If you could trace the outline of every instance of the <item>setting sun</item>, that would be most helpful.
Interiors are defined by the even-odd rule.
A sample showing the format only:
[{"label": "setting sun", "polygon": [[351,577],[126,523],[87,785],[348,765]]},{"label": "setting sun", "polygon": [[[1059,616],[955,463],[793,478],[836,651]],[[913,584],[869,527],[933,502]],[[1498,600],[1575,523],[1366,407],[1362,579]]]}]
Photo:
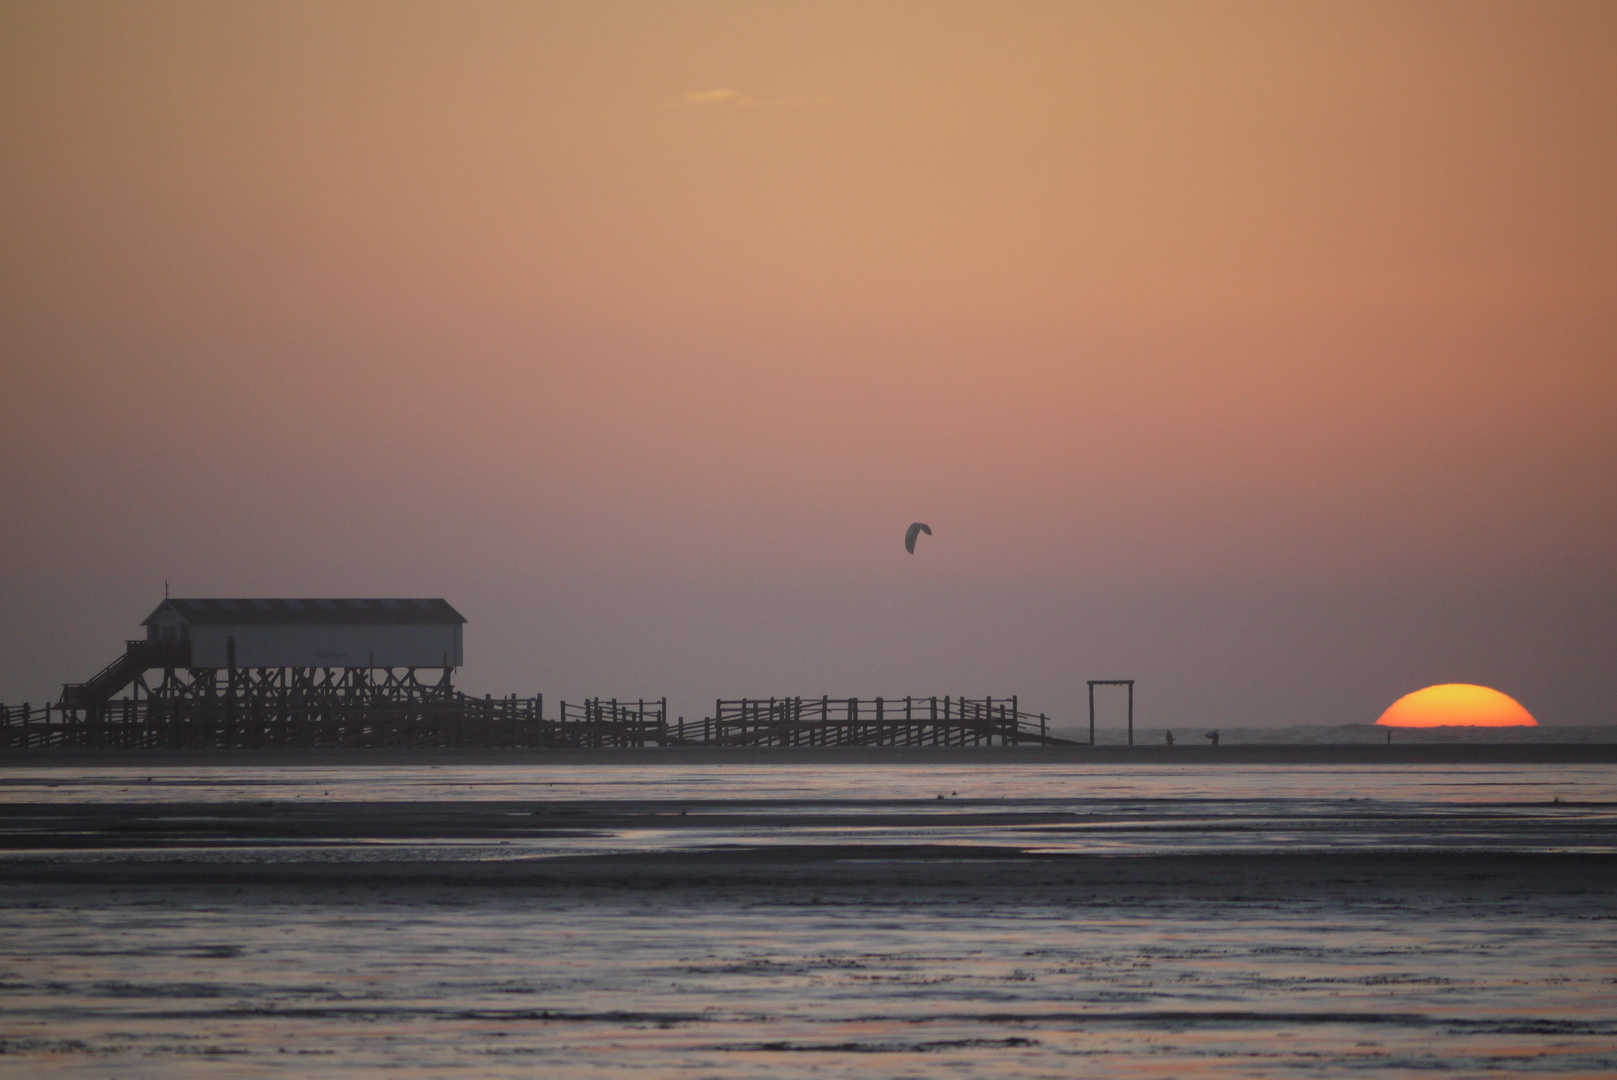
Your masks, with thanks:
[{"label": "setting sun", "polygon": [[1534,717],[1510,696],[1483,686],[1468,684],[1444,684],[1433,686],[1408,694],[1394,702],[1375,723],[1382,726],[1420,728],[1442,726],[1481,726],[1485,727],[1538,726]]}]

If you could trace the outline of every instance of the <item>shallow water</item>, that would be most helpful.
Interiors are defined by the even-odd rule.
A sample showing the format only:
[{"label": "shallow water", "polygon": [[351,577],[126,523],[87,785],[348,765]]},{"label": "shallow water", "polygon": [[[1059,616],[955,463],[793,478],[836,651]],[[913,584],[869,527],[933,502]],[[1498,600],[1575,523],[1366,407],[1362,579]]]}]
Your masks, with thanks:
[{"label": "shallow water", "polygon": [[[970,1077],[1609,1076],[1617,1073],[1617,900],[1580,890],[1335,889],[1311,894],[1256,888],[1241,900],[1141,885],[1105,894],[892,888],[773,889],[752,883],[693,887],[203,886],[22,884],[0,880],[0,1075],[83,1077]],[[1365,848],[1610,852],[1617,767],[1242,768],[829,766],[708,768],[559,766],[522,768],[8,770],[0,774],[0,801],[16,807],[93,803],[151,805],[309,800],[351,806],[475,800],[689,813],[697,825],[609,828],[582,839],[537,838],[517,850],[491,842],[264,848],[247,845],[24,853],[33,860],[386,858],[399,849],[453,862],[603,851],[626,854],[672,847],[906,840],[1118,853]],[[1031,812],[1077,816],[1067,832],[1019,820]],[[798,818],[832,812],[859,825],[800,827]],[[752,823],[708,829],[700,818],[740,812]]]},{"label": "shallow water", "polygon": [[[255,849],[238,839],[213,845],[230,858],[332,859],[507,858],[783,844],[910,843],[1002,845],[1053,853],[1164,854],[1181,852],[1410,849],[1617,852],[1617,766],[1278,766],[986,765],[803,766],[753,765],[691,767],[598,765],[320,768],[0,769],[0,804],[187,804],[187,813],[229,812],[231,804],[511,804],[511,814],[569,813],[578,826],[565,836],[555,829],[483,840],[438,837],[432,843],[361,840]],[[635,820],[603,828],[590,820],[599,807],[636,808]],[[206,857],[207,847],[187,839],[191,857]],[[95,858],[95,850],[79,847],[70,857]]]},{"label": "shallow water", "polygon": [[1609,1075],[1617,1066],[1617,952],[1611,914],[1552,907],[1507,912],[1446,905],[1435,910],[1358,910],[1340,906],[1162,905],[1140,912],[936,901],[776,903],[652,896],[554,900],[497,894],[307,899],[288,896],[171,895],[141,889],[118,897],[74,897],[71,909],[18,895],[1,913],[5,1057],[32,1075],[151,1077],[246,1075],[686,1076],[1247,1076],[1397,1074]]},{"label": "shallow water", "polygon": [[1427,804],[1610,801],[1617,797],[1617,766],[1609,765],[1250,765],[1201,766],[972,764],[822,765],[663,765],[560,764],[499,766],[189,767],[0,767],[0,801],[195,801],[279,798],[391,801],[565,799],[715,799],[772,802],[807,800],[931,799],[952,792],[963,798],[1065,800],[1102,799],[1372,799]]}]

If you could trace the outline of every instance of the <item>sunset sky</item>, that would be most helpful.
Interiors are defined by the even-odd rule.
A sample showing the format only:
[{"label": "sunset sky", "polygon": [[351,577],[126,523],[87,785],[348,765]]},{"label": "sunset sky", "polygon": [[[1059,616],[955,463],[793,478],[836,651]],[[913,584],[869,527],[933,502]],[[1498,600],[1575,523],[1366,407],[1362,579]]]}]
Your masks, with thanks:
[{"label": "sunset sky", "polygon": [[[475,693],[670,697],[674,712],[697,717],[716,695],[1020,694],[1024,703],[1076,722],[1086,678],[1138,678],[1142,724],[1370,723],[1401,694],[1446,681],[1497,686],[1547,724],[1617,721],[1617,5],[1594,3],[35,4],[0,1],[0,494],[0,701],[44,700],[110,661],[170,584],[176,596],[445,596],[469,618],[463,686]],[[910,557],[901,539],[913,519],[933,526]]]}]

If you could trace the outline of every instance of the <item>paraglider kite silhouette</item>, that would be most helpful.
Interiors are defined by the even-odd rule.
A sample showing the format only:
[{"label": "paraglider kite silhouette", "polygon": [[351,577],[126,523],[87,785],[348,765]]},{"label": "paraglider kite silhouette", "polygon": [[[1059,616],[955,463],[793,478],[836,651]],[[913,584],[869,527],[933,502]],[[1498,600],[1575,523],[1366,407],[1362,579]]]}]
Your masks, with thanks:
[{"label": "paraglider kite silhouette", "polygon": [[920,522],[914,522],[908,528],[905,535],[905,546],[908,553],[914,554],[916,542],[919,533],[924,532],[928,535],[932,535],[932,531],[928,525]]}]

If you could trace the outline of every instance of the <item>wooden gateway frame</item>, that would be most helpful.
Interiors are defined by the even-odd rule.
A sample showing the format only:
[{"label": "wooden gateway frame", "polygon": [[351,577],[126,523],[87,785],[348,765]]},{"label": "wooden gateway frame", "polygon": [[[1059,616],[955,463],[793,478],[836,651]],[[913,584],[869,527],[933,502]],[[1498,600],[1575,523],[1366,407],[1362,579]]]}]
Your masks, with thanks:
[{"label": "wooden gateway frame", "polygon": [[1110,680],[1088,680],[1089,718],[1089,745],[1095,745],[1095,686],[1126,686],[1128,690],[1128,710],[1127,714],[1128,745],[1133,746],[1133,712],[1135,679],[1114,679]]}]

